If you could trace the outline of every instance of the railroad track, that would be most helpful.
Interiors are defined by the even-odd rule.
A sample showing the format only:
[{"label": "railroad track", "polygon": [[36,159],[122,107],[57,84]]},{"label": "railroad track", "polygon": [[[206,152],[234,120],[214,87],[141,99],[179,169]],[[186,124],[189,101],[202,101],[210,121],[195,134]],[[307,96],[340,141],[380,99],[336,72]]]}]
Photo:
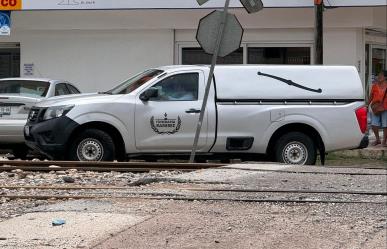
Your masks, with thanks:
[{"label": "railroad track", "polygon": [[[166,199],[171,200],[194,201],[229,201],[244,202],[295,203],[355,203],[386,204],[386,201],[364,200],[359,199],[347,200],[343,200],[336,196],[387,196],[387,192],[367,191],[338,191],[318,190],[260,189],[225,189],[203,188],[181,188],[181,192],[160,192],[160,190],[177,190],[175,189],[165,188],[157,189],[159,192],[151,191],[152,192],[137,191],[132,188],[127,187],[105,186],[32,186],[28,185],[24,186],[6,186],[0,186],[0,189],[18,190],[34,190],[32,194],[0,194],[0,198],[6,198],[14,200],[21,199],[34,199],[39,200],[58,199],[108,199],[145,200],[162,200]],[[231,197],[214,197],[190,196],[189,192],[214,192],[253,193],[260,194],[264,193],[289,194],[296,194],[302,196],[302,198],[289,197],[275,198],[257,198],[253,196],[249,198]],[[44,192],[48,190],[54,191],[63,190],[63,192],[58,192],[55,194],[48,194]],[[71,190],[76,191],[82,191],[82,193],[71,193]],[[97,190],[108,190],[104,192],[92,192]],[[321,196],[326,196],[330,198],[321,198]],[[35,190],[42,190],[39,193]]]},{"label": "railroad track", "polygon": [[[324,172],[319,171],[315,171],[314,172],[313,167],[321,167],[325,169],[332,169],[339,170],[344,168],[342,167],[335,167],[313,166],[302,166],[306,168],[304,169],[306,170],[292,170],[272,169],[274,170],[268,169],[263,169],[245,168],[228,166],[221,169],[229,169],[245,171],[269,172],[278,173],[303,174],[314,174],[319,175],[317,174],[326,175],[357,175],[361,176],[368,175],[372,176],[373,175],[387,175],[387,171],[385,168],[381,168],[375,169],[373,170],[378,170],[373,173],[367,172],[345,172],[335,171],[337,172],[332,171]],[[351,169],[357,170],[359,169],[363,169],[363,168],[359,168],[351,167]],[[349,169],[350,168],[345,168],[345,169]]]},{"label": "railroad track", "polygon": [[89,162],[67,161],[0,161],[0,171],[11,171],[16,169],[20,169],[26,171],[61,171],[73,169],[88,171],[99,171],[136,172],[148,172],[152,170],[168,170],[191,171],[225,166],[225,164],[203,163],[177,163],[145,162]]},{"label": "railroad track", "polygon": [[[310,190],[288,189],[256,189],[234,188],[179,188],[179,190],[187,191],[200,192],[224,192],[247,193],[285,193],[308,194],[336,194],[359,195],[378,195],[387,196],[387,191],[350,191],[328,190]],[[32,186],[30,185],[16,186],[0,185],[0,189],[22,189],[55,190],[127,190],[131,191],[134,189],[130,187],[104,186]],[[166,190],[178,190],[175,188],[160,188]]]},{"label": "railroad track", "polygon": [[25,199],[46,200],[55,199],[59,200],[78,199],[114,199],[137,200],[164,200],[187,201],[217,201],[240,202],[267,203],[316,203],[320,204],[324,203],[353,204],[371,204],[384,205],[387,203],[384,201],[352,200],[344,200],[322,199],[294,199],[262,198],[263,199],[255,198],[225,198],[197,197],[175,196],[172,195],[164,194],[164,196],[107,196],[85,195],[82,196],[78,195],[18,195],[12,195],[0,196],[6,198],[13,200]]},{"label": "railroad track", "polygon": [[[152,170],[158,171],[167,170],[192,171],[201,169],[218,168],[222,166],[222,170],[235,170],[252,171],[267,172],[286,173],[309,174],[327,174],[350,175],[387,175],[387,171],[384,169],[378,169],[378,172],[373,173],[365,172],[322,172],[313,170],[313,166],[304,166],[306,169],[292,170],[287,169],[279,170],[261,169],[234,167],[230,166],[224,167],[228,164],[212,163],[192,163],[158,162],[90,162],[68,161],[15,161],[12,160],[8,161],[0,161],[0,172],[5,171],[11,171],[16,169],[20,169],[26,171],[63,171],[73,169],[88,171],[107,172],[111,171],[122,172],[148,172]],[[335,169],[332,167],[322,167],[326,169]],[[340,170],[340,168],[335,168],[336,170]]]}]

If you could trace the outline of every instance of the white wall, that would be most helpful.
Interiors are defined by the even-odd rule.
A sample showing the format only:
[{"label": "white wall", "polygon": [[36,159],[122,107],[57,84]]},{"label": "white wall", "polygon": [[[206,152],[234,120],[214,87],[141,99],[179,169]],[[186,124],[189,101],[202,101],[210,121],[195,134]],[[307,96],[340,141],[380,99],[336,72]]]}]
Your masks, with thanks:
[{"label": "white wall", "polygon": [[113,31],[77,31],[43,31],[27,32],[23,33],[21,40],[21,64],[28,63],[34,63],[35,67],[44,77],[65,79],[75,83],[84,91],[90,91],[107,90],[121,81],[127,78],[134,73],[149,67],[172,64],[173,50],[172,32],[167,30],[157,31],[139,31],[135,30]]},{"label": "white wall", "polygon": [[361,54],[360,47],[357,43],[361,43],[360,37],[358,37],[358,32],[361,32],[361,30],[353,29],[327,29],[324,35],[324,64],[350,65],[358,66],[358,60],[361,59]]},{"label": "white wall", "polygon": [[373,28],[386,30],[387,28],[387,6],[383,6],[385,7],[375,7],[373,10],[373,20],[374,18],[373,24]]},{"label": "white wall", "polygon": [[60,31],[42,30],[16,32],[9,38],[0,37],[0,42],[20,42],[21,46],[21,74],[23,74],[23,63],[33,63],[35,66],[34,77],[45,77],[57,79],[64,79],[72,82],[79,86],[81,90],[85,92],[107,90],[133,74],[150,67],[173,64],[173,32],[170,30],[118,30],[109,31],[105,30],[94,31],[90,30],[64,30]]},{"label": "white wall", "polygon": [[[163,65],[173,64],[178,56],[179,49],[175,49],[180,43],[195,44],[195,30],[200,19],[212,10],[121,10],[119,11],[46,11],[12,12],[12,35],[8,37],[0,37],[0,42],[21,42],[21,73],[24,63],[33,63],[36,67],[36,76],[40,76],[38,70],[44,77],[61,78],[78,83],[83,91],[92,91],[105,90],[134,73],[149,67]],[[383,18],[375,18],[374,14],[381,15],[383,8],[344,8],[330,9],[325,12],[325,30],[324,59],[326,64],[341,64],[358,66],[359,62],[364,63],[364,45],[363,32],[364,28],[382,25]],[[310,7],[300,9],[266,9],[256,14],[249,15],[242,9],[233,9],[232,12],[236,14],[245,30],[243,42],[256,44],[273,43],[313,44],[314,11]]]},{"label": "white wall", "polygon": [[[66,30],[70,29],[85,30],[103,30],[144,29],[196,29],[200,19],[213,10],[119,10],[115,11],[79,10],[77,11],[36,11],[12,12],[13,29],[22,30]],[[254,14],[248,14],[244,9],[231,9],[230,12],[236,14],[242,25],[245,29],[280,28],[313,28],[314,24],[314,12],[313,8],[279,8],[277,9],[266,9]],[[326,27],[333,28],[345,28],[368,27],[373,26],[375,22],[382,22],[384,18],[374,18],[374,14],[383,15],[383,7],[374,8],[370,7],[362,8],[345,8],[329,9],[324,12],[324,22]]]},{"label": "white wall", "polygon": [[[324,30],[324,64],[333,65],[351,65],[358,66],[359,62],[362,58],[363,45],[362,38],[362,29],[349,28],[335,29],[328,28]],[[308,45],[313,46],[314,40],[314,33],[313,29],[300,29],[261,29],[257,30],[247,29],[245,31],[242,43],[258,45],[261,44],[265,45],[270,44],[287,45],[285,44],[295,45],[300,44],[300,46]],[[195,35],[196,30],[176,30],[176,41],[178,45],[183,44],[196,44]]]}]

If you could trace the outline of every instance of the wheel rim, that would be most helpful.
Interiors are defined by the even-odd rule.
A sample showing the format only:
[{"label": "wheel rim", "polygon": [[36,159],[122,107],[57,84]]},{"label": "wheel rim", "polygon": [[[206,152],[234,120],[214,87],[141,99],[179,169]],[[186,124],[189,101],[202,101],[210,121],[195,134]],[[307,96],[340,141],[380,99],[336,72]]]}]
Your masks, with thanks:
[{"label": "wheel rim", "polygon": [[87,138],[83,140],[82,140],[78,146],[77,151],[77,155],[80,161],[99,161],[102,159],[104,152],[102,144],[97,140],[92,138]]},{"label": "wheel rim", "polygon": [[283,159],[284,163],[289,164],[298,164],[302,165],[306,163],[308,157],[308,153],[307,149],[305,145],[299,142],[290,142],[284,147],[283,152]]}]

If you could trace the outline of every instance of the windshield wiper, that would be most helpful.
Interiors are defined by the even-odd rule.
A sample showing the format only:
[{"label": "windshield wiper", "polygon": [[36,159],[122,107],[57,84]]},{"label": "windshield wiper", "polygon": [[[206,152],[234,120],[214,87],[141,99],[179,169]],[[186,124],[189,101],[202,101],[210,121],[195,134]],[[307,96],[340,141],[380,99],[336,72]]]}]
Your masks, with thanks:
[{"label": "windshield wiper", "polygon": [[292,86],[309,91],[318,93],[322,93],[322,89],[321,88],[317,89],[308,88],[308,87],[301,85],[296,83],[291,80],[282,78],[277,76],[272,75],[263,73],[262,72],[258,72],[258,75],[266,76],[267,77],[272,78],[285,83],[291,86]]}]

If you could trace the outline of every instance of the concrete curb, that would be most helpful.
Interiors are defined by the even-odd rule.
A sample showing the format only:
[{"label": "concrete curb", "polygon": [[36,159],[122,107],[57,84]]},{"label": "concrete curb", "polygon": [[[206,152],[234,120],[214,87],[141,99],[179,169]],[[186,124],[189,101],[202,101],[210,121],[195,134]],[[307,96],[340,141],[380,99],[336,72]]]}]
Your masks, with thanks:
[{"label": "concrete curb", "polygon": [[349,150],[339,151],[330,153],[328,154],[340,157],[352,157],[366,159],[371,159],[376,160],[374,159],[381,160],[387,160],[387,150],[383,148],[375,147],[369,147],[369,148],[354,150]]}]

